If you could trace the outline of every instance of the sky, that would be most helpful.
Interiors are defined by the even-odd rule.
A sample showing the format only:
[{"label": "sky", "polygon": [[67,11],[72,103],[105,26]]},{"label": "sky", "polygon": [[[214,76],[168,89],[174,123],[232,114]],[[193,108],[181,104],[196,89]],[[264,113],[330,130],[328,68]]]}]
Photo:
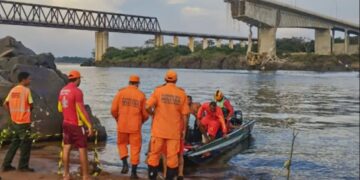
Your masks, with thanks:
[{"label": "sky", "polygon": [[[21,2],[37,3],[51,5],[85,9],[151,16],[157,17],[163,30],[203,33],[223,35],[247,36],[249,29],[247,25],[241,22],[232,20],[230,13],[229,6],[221,0],[21,0]],[[26,46],[32,49],[37,53],[45,53],[50,52],[57,56],[73,56],[90,57],[95,45],[95,33],[91,31],[70,30],[47,28],[16,26],[4,25],[0,24],[0,38],[7,36],[11,36],[22,42]],[[322,14],[354,23],[359,24],[359,0],[273,0],[275,1],[285,3]],[[119,48],[133,46],[142,46],[146,40],[153,38],[153,36],[147,35],[116,33],[110,33],[110,46]],[[314,39],[314,30],[304,29],[279,29],[277,33],[277,38],[288,37],[305,37],[310,39]],[[187,39],[181,37],[180,44],[187,44]],[[172,41],[172,37],[165,37],[165,43]],[[341,36],[341,33],[337,33],[336,36]]]}]

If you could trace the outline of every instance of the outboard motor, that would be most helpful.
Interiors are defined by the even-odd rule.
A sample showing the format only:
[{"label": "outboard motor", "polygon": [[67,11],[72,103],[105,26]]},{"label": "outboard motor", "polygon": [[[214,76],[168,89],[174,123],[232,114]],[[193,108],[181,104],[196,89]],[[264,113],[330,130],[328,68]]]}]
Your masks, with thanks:
[{"label": "outboard motor", "polygon": [[231,118],[231,122],[234,126],[238,126],[242,125],[243,121],[243,115],[241,110],[238,110],[234,112],[234,116]]}]

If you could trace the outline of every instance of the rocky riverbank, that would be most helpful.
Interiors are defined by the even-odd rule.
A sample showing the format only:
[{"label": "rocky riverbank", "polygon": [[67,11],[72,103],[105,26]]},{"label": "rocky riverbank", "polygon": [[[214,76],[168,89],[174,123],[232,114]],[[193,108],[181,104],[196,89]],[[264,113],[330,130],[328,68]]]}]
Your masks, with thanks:
[{"label": "rocky riverbank", "polygon": [[119,50],[120,49],[110,48],[104,56],[104,60],[100,62],[96,62],[95,65],[101,67],[117,66],[118,67],[132,67],[155,68],[177,68],[200,69],[231,69],[248,70],[252,69],[273,70],[291,70],[314,71],[318,71],[322,72],[327,71],[359,71],[359,55],[317,55],[309,54],[287,55],[280,58],[280,61],[272,61],[260,66],[250,66],[247,61],[244,49],[231,50],[227,48],[222,48],[218,49],[214,48],[210,48],[206,50],[199,50],[194,53],[190,53],[186,47],[181,47],[175,48],[166,46],[158,49],[152,48],[147,48],[143,49],[139,48],[131,48]]},{"label": "rocky riverbank", "polygon": [[[28,72],[31,74],[32,82],[30,87],[34,101],[34,108],[32,113],[33,129],[34,133],[39,133],[43,135],[52,135],[61,133],[62,125],[62,116],[57,109],[58,95],[61,89],[67,82],[67,76],[58,70],[54,61],[55,57],[51,54],[36,54],[30,49],[26,47],[20,42],[11,37],[7,37],[0,39],[0,97],[1,105],[12,87],[16,86],[17,80],[17,74],[22,71]],[[98,118],[93,115],[89,106],[86,107],[90,115],[95,128],[98,130],[100,139],[105,140],[107,135],[105,129],[101,124]],[[1,106],[0,108],[0,130],[6,128],[9,121],[9,116]]]}]

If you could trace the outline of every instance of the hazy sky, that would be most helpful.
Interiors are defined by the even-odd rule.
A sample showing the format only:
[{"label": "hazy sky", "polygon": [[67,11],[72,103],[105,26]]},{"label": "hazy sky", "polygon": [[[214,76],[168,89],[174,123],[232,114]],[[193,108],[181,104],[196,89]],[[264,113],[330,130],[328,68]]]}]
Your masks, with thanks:
[{"label": "hazy sky", "polygon": [[[133,14],[152,16],[158,17],[162,30],[168,30],[207,33],[223,35],[234,35],[247,36],[248,32],[248,28],[246,24],[233,21],[230,16],[229,6],[221,0],[20,0],[24,2],[39,3],[44,4],[97,10]],[[94,37],[96,33],[89,31],[83,31],[45,28],[16,26],[0,25],[0,38],[9,35],[14,37],[38,53],[45,52],[51,52],[56,56],[82,56],[87,57],[91,56],[91,52],[94,47],[95,41]],[[332,17],[341,19],[358,24],[359,20],[359,0],[275,0],[286,3]],[[154,37],[147,35],[126,34],[118,33],[110,33],[110,46],[117,47],[143,45],[144,41]],[[279,29],[277,36],[281,37],[302,36],[314,39],[314,31],[303,29]],[[180,43],[185,44],[187,39],[181,38]],[[171,37],[166,37],[165,42],[171,42]]]}]

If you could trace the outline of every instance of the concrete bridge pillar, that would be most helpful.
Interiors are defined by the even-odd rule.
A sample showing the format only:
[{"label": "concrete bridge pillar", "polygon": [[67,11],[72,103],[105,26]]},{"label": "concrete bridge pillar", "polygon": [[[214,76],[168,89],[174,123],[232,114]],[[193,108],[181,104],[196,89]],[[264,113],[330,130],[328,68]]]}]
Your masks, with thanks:
[{"label": "concrete bridge pillar", "polygon": [[162,47],[164,43],[163,38],[163,36],[159,34],[156,34],[155,37],[155,47]]},{"label": "concrete bridge pillar", "polygon": [[193,52],[194,52],[195,49],[193,48],[195,48],[194,43],[194,37],[191,37],[190,35],[189,40],[188,47],[192,53]]},{"label": "concrete bridge pillar", "polygon": [[108,32],[104,31],[98,31],[100,32],[95,32],[95,61],[101,61],[103,56],[106,52],[106,51],[109,46],[109,36]]},{"label": "concrete bridge pillar", "polygon": [[345,30],[344,35],[344,48],[345,54],[348,54],[349,52],[349,44],[350,46],[349,38],[349,34],[348,30]]},{"label": "concrete bridge pillar", "polygon": [[234,49],[234,44],[233,40],[229,40],[229,47],[230,49]]},{"label": "concrete bridge pillar", "polygon": [[204,50],[208,48],[208,39],[207,38],[203,38],[202,45],[202,49]]},{"label": "concrete bridge pillar", "polygon": [[259,27],[258,30],[258,45],[259,53],[267,53],[272,56],[276,55],[276,34],[277,28],[271,27]]},{"label": "concrete bridge pillar", "polygon": [[356,35],[351,38],[353,39],[357,39],[357,41],[355,42],[350,43],[350,34],[348,31],[346,35],[345,41],[346,45],[345,43],[347,49],[346,54],[359,54],[360,50],[360,39],[359,34],[353,35]]},{"label": "concrete bridge pillar", "polygon": [[315,32],[315,54],[323,55],[327,55],[331,54],[331,50],[333,45],[332,40],[331,34],[329,29],[316,29]]},{"label": "concrete bridge pillar", "polygon": [[174,47],[178,47],[179,45],[179,40],[178,36],[174,36],[173,39],[173,43]]},{"label": "concrete bridge pillar", "polygon": [[330,43],[331,50],[330,54],[336,54],[336,50],[337,50],[335,42],[335,31],[333,28],[331,31],[331,45]]},{"label": "concrete bridge pillar", "polygon": [[221,48],[221,46],[222,40],[220,39],[216,39],[216,46],[217,48]]}]

